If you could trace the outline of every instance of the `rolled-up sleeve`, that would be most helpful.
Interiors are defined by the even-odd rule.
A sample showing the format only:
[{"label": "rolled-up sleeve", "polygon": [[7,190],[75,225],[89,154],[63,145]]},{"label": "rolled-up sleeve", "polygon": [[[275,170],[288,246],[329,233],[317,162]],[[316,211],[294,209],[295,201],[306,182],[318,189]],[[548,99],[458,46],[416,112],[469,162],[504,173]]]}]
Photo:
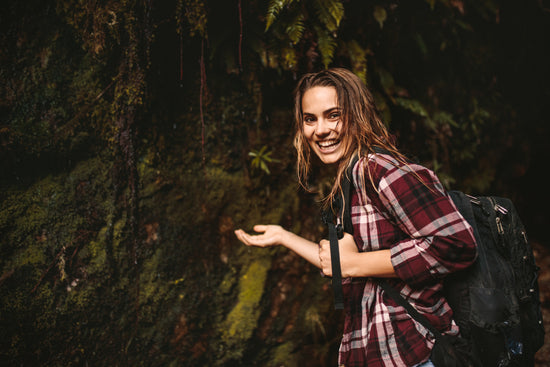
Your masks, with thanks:
[{"label": "rolled-up sleeve", "polygon": [[431,282],[453,272],[463,269],[471,264],[476,258],[476,244],[472,228],[458,211],[450,198],[445,192],[441,184],[433,172],[423,166],[411,164],[405,167],[395,167],[387,172],[385,176],[379,181],[379,197],[385,208],[395,220],[400,229],[406,233],[409,237],[392,245],[391,250],[391,260],[397,276],[409,285],[418,286]]}]

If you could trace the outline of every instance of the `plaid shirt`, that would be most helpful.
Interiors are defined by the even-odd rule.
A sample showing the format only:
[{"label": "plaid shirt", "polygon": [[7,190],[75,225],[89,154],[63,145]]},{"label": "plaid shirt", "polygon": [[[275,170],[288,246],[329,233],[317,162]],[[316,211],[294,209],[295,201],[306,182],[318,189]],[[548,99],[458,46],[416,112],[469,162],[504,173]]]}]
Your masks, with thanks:
[{"label": "plaid shirt", "polygon": [[[476,256],[476,244],[471,228],[458,211],[433,172],[426,168],[415,164],[404,166],[388,155],[376,154],[359,160],[353,169],[354,190],[351,195],[351,212],[355,240],[360,251],[391,250],[391,261],[398,278],[387,279],[389,283],[439,330],[446,334],[457,334],[459,330],[452,318],[452,311],[442,295],[442,278],[449,273],[463,269],[472,263]],[[372,278],[348,278],[343,280],[345,323],[339,355],[339,365],[349,367],[362,366],[414,366],[429,359],[434,340],[425,328],[410,317],[405,309],[395,303],[377,284]],[[359,171],[364,169],[366,183],[360,184]],[[371,173],[370,177],[365,166],[368,162]],[[366,201],[360,190],[365,190]]]}]

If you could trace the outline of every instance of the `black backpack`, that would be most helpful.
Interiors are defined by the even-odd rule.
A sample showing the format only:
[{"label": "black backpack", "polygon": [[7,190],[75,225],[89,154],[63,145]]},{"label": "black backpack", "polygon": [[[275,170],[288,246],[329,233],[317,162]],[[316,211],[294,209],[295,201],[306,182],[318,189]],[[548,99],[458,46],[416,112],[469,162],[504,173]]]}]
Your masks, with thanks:
[{"label": "black backpack", "polygon": [[513,204],[509,199],[496,197],[474,197],[458,191],[450,191],[450,196],[460,212],[473,228],[478,246],[478,257],[472,266],[447,278],[444,284],[445,295],[453,311],[455,320],[459,326],[463,337],[470,341],[472,349],[486,366],[534,366],[534,354],[544,343],[544,331],[538,285],[538,269],[522,222]]},{"label": "black backpack", "polygon": [[[454,313],[454,319],[460,328],[462,337],[468,342],[475,356],[481,361],[481,365],[489,367],[522,366],[534,366],[534,353],[544,344],[544,331],[538,285],[538,269],[524,227],[514,206],[509,199],[494,197],[474,197],[458,191],[450,191],[449,194],[459,211],[473,228],[478,248],[478,258],[470,267],[447,277],[444,282],[444,293]],[[342,232],[353,233],[350,213],[351,197],[351,170],[352,165],[342,181],[344,206],[343,227],[334,225],[333,216],[326,212],[322,216],[329,229],[333,272],[333,284],[336,309],[342,309],[341,273],[336,238],[342,236]],[[338,197],[336,207],[342,207],[342,199]]]}]

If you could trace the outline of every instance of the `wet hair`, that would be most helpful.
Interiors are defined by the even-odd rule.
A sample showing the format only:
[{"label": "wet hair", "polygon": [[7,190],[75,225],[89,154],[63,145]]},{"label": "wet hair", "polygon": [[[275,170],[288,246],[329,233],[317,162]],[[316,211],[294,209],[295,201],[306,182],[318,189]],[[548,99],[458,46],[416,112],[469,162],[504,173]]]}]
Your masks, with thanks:
[{"label": "wet hair", "polygon": [[[324,199],[325,204],[331,203],[338,192],[341,192],[341,178],[355,155],[362,156],[374,153],[374,147],[377,146],[386,150],[399,161],[405,162],[405,158],[398,152],[384,123],[379,117],[372,95],[360,78],[350,71],[342,68],[333,68],[314,73],[305,74],[299,81],[294,92],[294,109],[296,129],[294,144],[297,151],[297,173],[300,184],[308,191],[307,179],[311,169],[311,148],[304,134],[304,126],[302,106],[302,100],[305,93],[313,87],[332,87],[336,89],[338,107],[341,112],[340,123],[342,124],[340,136],[344,151],[338,166],[336,179],[330,192]],[[361,178],[364,183],[364,173]]]}]

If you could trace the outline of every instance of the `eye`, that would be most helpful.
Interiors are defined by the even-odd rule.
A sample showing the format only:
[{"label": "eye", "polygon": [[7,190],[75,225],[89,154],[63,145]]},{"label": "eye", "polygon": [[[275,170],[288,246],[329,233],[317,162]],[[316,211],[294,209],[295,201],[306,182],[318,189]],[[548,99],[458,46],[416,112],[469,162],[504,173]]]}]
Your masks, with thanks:
[{"label": "eye", "polygon": [[304,123],[313,123],[315,120],[315,118],[311,116],[307,115],[306,117],[305,115],[303,119]]},{"label": "eye", "polygon": [[338,112],[334,112],[329,115],[329,119],[338,119],[340,117],[340,113]]}]

